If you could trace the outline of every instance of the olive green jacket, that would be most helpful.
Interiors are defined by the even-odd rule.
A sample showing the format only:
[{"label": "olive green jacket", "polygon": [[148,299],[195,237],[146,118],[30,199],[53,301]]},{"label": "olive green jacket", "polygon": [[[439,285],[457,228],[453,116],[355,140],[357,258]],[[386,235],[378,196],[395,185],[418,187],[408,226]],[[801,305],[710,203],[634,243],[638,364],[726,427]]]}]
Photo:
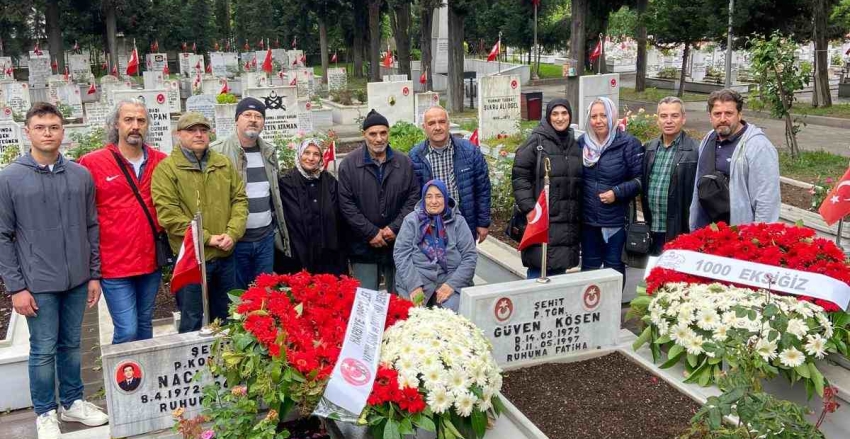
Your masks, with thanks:
[{"label": "olive green jacket", "polygon": [[[261,138],[257,138],[257,144],[263,157],[265,173],[270,185],[270,194],[273,207],[273,212],[275,227],[275,247],[287,256],[291,256],[290,242],[279,187],[279,165],[275,148]],[[224,155],[229,158],[244,181],[247,182],[247,163],[246,156],[236,133],[230,136],[216,141],[210,144],[210,149]]]},{"label": "olive green jacket", "polygon": [[202,220],[205,260],[227,256],[233,251],[227,252],[207,245],[211,236],[226,233],[235,243],[242,237],[245,231],[248,214],[248,204],[245,188],[245,184],[228,158],[214,151],[208,149],[203,172],[199,169],[199,165],[188,160],[179,146],[175,146],[170,156],[163,160],[154,171],[151,189],[158,220],[167,233],[172,250],[178,255],[185,234],[195,213],[200,210],[202,214]]}]

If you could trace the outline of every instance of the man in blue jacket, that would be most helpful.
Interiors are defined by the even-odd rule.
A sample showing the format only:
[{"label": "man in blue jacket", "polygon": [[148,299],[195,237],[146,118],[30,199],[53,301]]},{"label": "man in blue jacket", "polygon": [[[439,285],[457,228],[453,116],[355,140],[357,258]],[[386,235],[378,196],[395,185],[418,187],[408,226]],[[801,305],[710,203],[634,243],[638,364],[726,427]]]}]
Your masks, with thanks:
[{"label": "man in blue jacket", "polygon": [[0,276],[12,298],[14,310],[26,318],[30,334],[29,374],[31,398],[37,417],[36,422],[38,439],[58,439],[60,435],[55,388],[58,377],[62,420],[93,426],[105,424],[109,419],[97,406],[83,400],[83,383],[81,377],[81,328],[86,305],[90,308],[97,304],[101,291],[100,282],[99,227],[96,208],[94,181],[86,169],[64,158],[59,151],[64,132],[62,115],[52,104],[35,103],[26,114],[26,132],[32,144],[31,151],[0,171]]},{"label": "man in blue jacket", "polygon": [[490,225],[491,187],[487,164],[480,150],[467,140],[453,137],[449,131],[449,119],[446,110],[436,105],[425,112],[423,126],[428,140],[417,144],[409,153],[419,188],[429,180],[438,179],[446,183],[451,196],[459,205],[460,212],[465,219],[473,235],[481,243],[487,237]]}]

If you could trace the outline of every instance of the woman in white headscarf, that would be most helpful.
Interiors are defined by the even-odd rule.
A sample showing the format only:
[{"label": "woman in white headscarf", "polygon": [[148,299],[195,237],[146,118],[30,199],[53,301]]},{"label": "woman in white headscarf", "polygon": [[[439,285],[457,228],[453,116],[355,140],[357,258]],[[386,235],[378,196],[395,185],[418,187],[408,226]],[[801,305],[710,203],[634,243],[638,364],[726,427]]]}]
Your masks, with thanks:
[{"label": "woman in white headscarf", "polygon": [[323,154],[324,143],[319,138],[308,138],[299,145],[296,152],[295,168],[280,177],[279,184],[284,213],[286,217],[292,252],[292,261],[287,265],[287,271],[296,271],[304,269],[311,273],[347,274],[343,245],[339,245],[340,216],[337,202],[338,186],[337,180],[329,173],[324,171]]},{"label": "woman in white headscarf", "polygon": [[583,167],[583,192],[582,271],[605,267],[614,269],[624,274],[626,269],[621,257],[626,237],[627,219],[630,201],[640,193],[642,172],[643,148],[640,141],[624,131],[618,131],[618,112],[615,104],[609,98],[601,97],[594,100],[588,107],[585,128],[586,133],[579,138],[578,143],[582,149]]}]

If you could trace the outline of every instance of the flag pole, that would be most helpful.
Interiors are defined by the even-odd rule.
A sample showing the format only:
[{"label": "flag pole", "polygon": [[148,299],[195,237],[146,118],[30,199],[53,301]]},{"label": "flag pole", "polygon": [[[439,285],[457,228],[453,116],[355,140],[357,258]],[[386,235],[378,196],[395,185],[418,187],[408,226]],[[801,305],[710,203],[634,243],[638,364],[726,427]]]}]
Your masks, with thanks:
[{"label": "flag pole", "polygon": [[596,60],[597,64],[597,74],[601,74],[601,65],[604,48],[603,34],[601,32],[599,35],[600,42],[599,40],[600,50],[600,51],[599,55]]},{"label": "flag pole", "polygon": [[499,32],[497,44],[497,50],[498,70],[499,75],[501,72],[501,39],[502,33],[500,30]]},{"label": "flag pole", "polygon": [[[547,237],[546,242],[542,243],[541,271],[541,275],[536,281],[543,284],[550,282],[550,280],[547,276],[547,260],[548,238],[549,230],[547,230]],[[544,160],[544,190],[546,194],[545,198],[547,210],[547,216],[548,218],[548,209],[549,201],[548,192],[550,181],[549,174],[551,170],[551,161],[547,156]],[[549,223],[547,218],[547,225]]]},{"label": "flag pole", "polygon": [[211,335],[212,331],[210,328],[210,314],[208,294],[207,276],[205,262],[202,215],[199,209],[195,216],[195,220],[198,233],[198,237],[195,241],[198,251],[199,263],[201,271],[201,290],[203,311],[201,335]]}]

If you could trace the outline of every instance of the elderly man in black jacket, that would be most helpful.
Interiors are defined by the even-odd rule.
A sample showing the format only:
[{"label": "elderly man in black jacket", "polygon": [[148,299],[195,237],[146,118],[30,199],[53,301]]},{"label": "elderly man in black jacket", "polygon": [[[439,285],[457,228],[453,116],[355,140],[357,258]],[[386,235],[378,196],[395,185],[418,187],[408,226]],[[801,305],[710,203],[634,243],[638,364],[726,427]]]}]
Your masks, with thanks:
[{"label": "elderly man in black jacket", "polygon": [[681,234],[689,232],[689,209],[692,201],[698,156],[698,143],[682,130],[687,120],[684,105],[681,99],[672,96],[663,98],[659,103],[657,109],[657,123],[662,133],[660,137],[649,141],[645,146],[646,151],[643,162],[642,191],[641,202],[644,218],[652,233],[652,243],[650,252],[653,256],[660,254],[664,244]]},{"label": "elderly man in black jacket", "polygon": [[362,287],[377,290],[383,278],[387,290],[392,291],[395,284],[395,268],[393,260],[393,249],[396,236],[406,215],[412,211],[419,198],[420,190],[417,186],[411,162],[407,156],[393,150],[388,143],[389,123],[384,116],[372,109],[364,120],[363,125],[364,145],[349,153],[339,167],[339,197],[340,211],[348,225],[349,257],[352,267],[353,276],[359,280]]}]

